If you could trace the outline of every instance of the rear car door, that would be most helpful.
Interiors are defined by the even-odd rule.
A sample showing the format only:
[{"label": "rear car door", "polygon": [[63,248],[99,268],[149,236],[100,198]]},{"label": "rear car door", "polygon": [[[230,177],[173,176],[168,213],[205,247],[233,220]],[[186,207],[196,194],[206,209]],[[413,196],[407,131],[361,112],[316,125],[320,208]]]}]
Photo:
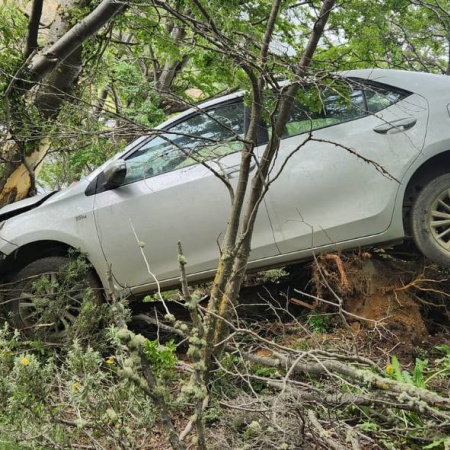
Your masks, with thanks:
[{"label": "rear car door", "polygon": [[266,197],[266,204],[274,229],[277,244],[281,253],[299,252],[336,244],[382,233],[388,228],[392,218],[394,203],[403,175],[412,162],[417,158],[424,144],[428,117],[428,103],[422,96],[384,85],[353,80],[331,89],[309,88],[302,93],[290,117],[276,162],[272,171],[272,178],[281,170],[281,174],[271,187]]}]

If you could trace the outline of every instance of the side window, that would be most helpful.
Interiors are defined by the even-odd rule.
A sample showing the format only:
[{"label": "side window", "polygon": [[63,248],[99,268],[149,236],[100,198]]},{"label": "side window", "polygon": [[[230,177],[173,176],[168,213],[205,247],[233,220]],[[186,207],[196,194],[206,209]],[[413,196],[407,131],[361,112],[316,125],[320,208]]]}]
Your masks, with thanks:
[{"label": "side window", "polygon": [[127,169],[125,184],[158,175],[206,161],[219,158],[228,154],[242,150],[242,142],[238,139],[244,137],[245,131],[245,110],[242,102],[236,102],[216,107],[188,118],[148,141],[126,159]]},{"label": "side window", "polygon": [[387,86],[368,85],[365,89],[365,93],[367,105],[367,110],[370,115],[370,113],[374,114],[394,104],[411,94],[405,91],[391,89]]},{"label": "side window", "polygon": [[366,115],[366,111],[363,92],[359,89],[347,89],[347,92],[339,94],[331,94],[325,93],[324,108],[324,114],[330,124],[334,124],[357,119]]},{"label": "side window", "polygon": [[306,92],[302,93],[294,106],[286,126],[284,137],[287,137],[309,132],[318,129],[359,118],[366,115],[366,111],[363,91],[360,89],[353,89],[347,84],[340,93],[333,92],[325,90],[321,92],[316,88],[307,88]]},{"label": "side window", "polygon": [[342,85],[338,85],[339,93],[325,89],[322,93],[317,87],[307,88],[301,93],[294,106],[285,129],[284,137],[293,136],[329,126],[350,121],[376,113],[394,104],[408,96],[409,92],[376,83],[359,81],[354,83],[347,82]]}]

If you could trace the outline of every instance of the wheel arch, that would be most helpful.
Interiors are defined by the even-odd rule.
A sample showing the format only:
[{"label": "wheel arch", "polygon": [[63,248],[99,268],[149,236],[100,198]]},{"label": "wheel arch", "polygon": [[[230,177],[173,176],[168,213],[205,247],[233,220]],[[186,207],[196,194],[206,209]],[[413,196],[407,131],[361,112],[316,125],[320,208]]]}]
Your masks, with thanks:
[{"label": "wheel arch", "polygon": [[403,201],[403,223],[406,234],[410,236],[410,211],[413,203],[424,186],[437,177],[450,172],[450,149],[434,156],[427,160],[420,166],[418,167],[409,180],[404,192]]},{"label": "wheel arch", "polygon": [[[52,256],[67,256],[72,251],[76,252],[77,249],[65,243],[58,241],[42,240],[26,244],[20,247],[6,257],[2,264],[0,271],[0,278],[6,280],[23,267],[39,259]],[[97,273],[93,264],[91,264],[96,275],[99,280],[101,280]]]}]

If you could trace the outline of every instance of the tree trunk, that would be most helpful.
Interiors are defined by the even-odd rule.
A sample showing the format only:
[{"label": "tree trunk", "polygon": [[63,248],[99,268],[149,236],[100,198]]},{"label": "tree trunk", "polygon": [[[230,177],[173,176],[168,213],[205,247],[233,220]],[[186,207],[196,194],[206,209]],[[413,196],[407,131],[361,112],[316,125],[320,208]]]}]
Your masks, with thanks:
[{"label": "tree trunk", "polygon": [[[167,92],[170,88],[176,76],[181,70],[188,61],[188,56],[184,55],[180,61],[173,57],[168,56],[163,68],[156,82],[157,90],[162,93]],[[180,45],[186,36],[186,31],[184,26],[180,25],[173,28],[171,34],[172,39],[175,44]]]},{"label": "tree trunk", "polygon": [[[229,328],[227,324],[238,301],[239,292],[245,273],[251,249],[251,241],[253,229],[258,209],[270,182],[268,178],[269,170],[278,150],[282,134],[288,118],[296,94],[300,86],[299,83],[311,61],[323,32],[330,13],[335,4],[335,0],[324,0],[319,14],[302,57],[295,69],[298,79],[288,89],[285,95],[280,98],[278,113],[274,123],[272,136],[264,151],[257,171],[249,184],[249,167],[252,157],[252,148],[247,146],[242,155],[241,168],[238,187],[232,207],[231,217],[228,224],[218,268],[214,281],[208,308],[209,313],[206,324],[206,343],[204,360],[210,370],[214,357],[222,351]],[[255,79],[249,132],[246,137],[246,142],[255,142],[256,127],[261,117],[261,109],[263,94],[263,79]],[[273,27],[270,22],[275,20],[278,14],[277,7],[280,3],[275,0],[267,28],[260,59],[262,69],[267,61],[267,54]],[[250,185],[247,203],[244,209],[244,197]],[[207,372],[205,378],[209,377]]]},{"label": "tree trunk", "polygon": [[447,44],[448,48],[447,57],[447,64],[445,72],[445,75],[450,75],[450,31],[447,35]]},{"label": "tree trunk", "polygon": [[14,77],[5,94],[9,102],[8,138],[1,149],[2,167],[0,173],[0,206],[25,198],[35,193],[35,177],[50,147],[50,139],[46,132],[49,122],[55,121],[63,104],[74,87],[82,69],[82,43],[94,34],[115,15],[125,8],[125,3],[116,3],[112,0],[104,0],[92,13],[72,27],[70,11],[88,5],[91,0],[62,0],[47,35],[45,47],[33,57],[33,51],[36,51],[38,26],[42,6],[40,0],[36,0],[31,14],[27,41],[23,58],[31,57],[29,64],[25,64]]}]

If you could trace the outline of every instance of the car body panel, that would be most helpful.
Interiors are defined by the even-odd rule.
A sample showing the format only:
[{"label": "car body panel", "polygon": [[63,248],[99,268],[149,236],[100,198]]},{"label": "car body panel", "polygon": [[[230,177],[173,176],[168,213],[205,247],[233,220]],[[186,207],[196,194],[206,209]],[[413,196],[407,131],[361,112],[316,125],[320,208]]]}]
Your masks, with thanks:
[{"label": "car body panel", "polygon": [[[407,90],[421,95],[425,97],[433,97],[434,101],[436,92],[440,90],[444,92],[448,90],[449,82],[447,75],[434,74],[421,72],[415,72],[402,70],[380,69],[357,69],[339,73],[347,78],[357,78],[377,82]],[[448,97],[446,102],[448,104]]]},{"label": "car body panel", "polygon": [[57,192],[52,192],[45,194],[37,195],[33,197],[25,199],[19,202],[12,203],[1,208],[0,221],[1,222],[16,215],[21,214],[38,206],[45,202],[45,201]]},{"label": "car body panel", "polygon": [[[273,224],[277,243],[282,254],[335,243],[339,249],[339,242],[382,233],[389,227],[394,209],[396,195],[406,170],[418,156],[423,147],[426,135],[428,116],[428,104],[422,96],[413,95],[379,113],[311,132],[312,141],[308,142],[308,134],[285,139],[273,172],[278,172],[286,157],[292,153],[288,169],[283,171],[266,195],[265,201]],[[378,126],[396,122],[405,117],[412,117],[417,121],[412,128],[381,135],[375,131]],[[285,192],[298,192],[297,196],[286,196]],[[304,142],[304,146],[294,152]]]},{"label": "car body panel", "polygon": [[[119,284],[132,287],[142,284],[150,284],[155,282],[154,277],[162,282],[179,277],[179,269],[174,262],[177,258],[177,241],[181,242],[188,260],[188,269],[190,273],[200,273],[212,270],[217,266],[219,254],[219,244],[224,235],[231,206],[229,193],[225,185],[205,166],[199,164],[133,183],[96,195],[95,212],[100,241],[107,260],[111,263],[113,275]],[[278,254],[269,220],[266,211],[258,215],[255,227],[251,260]],[[240,153],[234,153],[221,159],[221,169],[236,167],[240,160]],[[237,177],[230,177],[230,182],[235,185]],[[126,252],[126,260],[122,255]],[[150,272],[145,263],[149,264]]]},{"label": "car body panel", "polygon": [[40,206],[3,222],[0,232],[0,239],[11,242],[8,246],[0,244],[0,252],[7,255],[26,245],[42,241],[51,241],[64,244],[87,254],[105,286],[107,282],[107,265],[98,241],[92,208],[94,203],[92,197],[85,197],[84,192],[88,184],[86,179],[69,188],[55,194]]}]

